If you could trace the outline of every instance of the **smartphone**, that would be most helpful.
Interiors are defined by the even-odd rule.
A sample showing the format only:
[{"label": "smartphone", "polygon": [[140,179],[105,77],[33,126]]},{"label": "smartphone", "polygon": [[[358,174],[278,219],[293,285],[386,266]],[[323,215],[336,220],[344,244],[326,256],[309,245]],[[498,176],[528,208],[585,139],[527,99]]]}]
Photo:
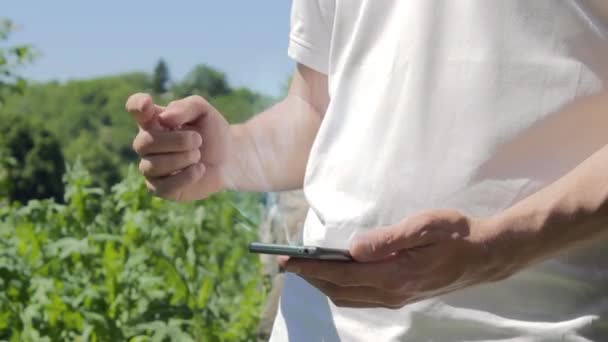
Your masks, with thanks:
[{"label": "smartphone", "polygon": [[261,243],[249,243],[249,252],[255,253],[281,255],[300,258],[341,261],[351,261],[353,260],[348,250],[328,248],[312,246],[297,246]]}]

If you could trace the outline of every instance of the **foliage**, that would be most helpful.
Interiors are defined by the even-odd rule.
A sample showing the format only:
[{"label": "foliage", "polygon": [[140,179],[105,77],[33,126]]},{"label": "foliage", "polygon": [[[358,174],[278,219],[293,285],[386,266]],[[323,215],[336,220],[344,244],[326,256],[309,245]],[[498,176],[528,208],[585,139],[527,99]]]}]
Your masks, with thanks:
[{"label": "foliage", "polygon": [[136,131],[136,126],[129,114],[125,112],[124,105],[127,97],[134,92],[144,90],[150,83],[150,76],[142,73],[133,73],[117,76],[112,76],[89,80],[69,81],[65,83],[51,82],[43,84],[30,84],[22,96],[12,96],[7,98],[4,111],[0,113],[0,121],[9,113],[27,119],[34,125],[44,127],[57,136],[66,160],[73,163],[80,156],[87,167],[95,176],[94,183],[107,189],[118,180],[125,171],[128,164],[136,159],[131,147],[131,141]]},{"label": "foliage", "polygon": [[5,197],[12,201],[26,202],[30,199],[54,198],[59,201],[63,196],[62,176],[64,172],[64,160],[59,143],[55,136],[41,126],[34,125],[21,118],[7,116],[0,123],[0,159],[4,159],[0,164],[0,196]]},{"label": "foliage", "polygon": [[237,123],[242,122],[265,109],[271,105],[273,101],[271,98],[252,91],[246,88],[238,88],[233,90],[228,94],[211,99],[211,103],[227,118],[230,123]]},{"label": "foliage", "polygon": [[[66,154],[70,156],[70,160],[80,160],[89,169],[93,170],[95,176],[92,183],[105,189],[109,189],[113,185],[119,182],[122,178],[120,167],[122,161],[118,152],[113,151],[113,148],[109,148],[102,144],[91,143],[99,139],[92,132],[84,131],[66,147]],[[132,151],[124,151],[130,154]]]},{"label": "foliage", "polygon": [[167,90],[167,84],[170,80],[169,71],[168,67],[165,61],[162,58],[157,64],[154,70],[153,78],[152,83],[152,89],[154,93],[159,94],[164,94]]},{"label": "foliage", "polygon": [[[16,69],[32,61],[35,56],[35,54],[31,46],[27,45],[19,45],[7,47],[0,45],[0,108],[5,97],[12,93],[22,93],[26,86],[26,81],[16,73]],[[11,33],[13,33],[16,27],[12,21],[0,18],[0,43],[7,41]]]},{"label": "foliage", "polygon": [[[126,166],[136,161],[138,157],[132,152],[131,143],[137,129],[133,120],[124,108],[126,100],[130,94],[137,92],[152,92],[153,76],[145,73],[130,73],[87,80],[74,80],[63,83],[55,82],[29,85],[22,96],[9,96],[0,115],[0,121],[4,120],[8,113],[30,120],[34,125],[44,127],[57,136],[66,160],[73,163],[79,157],[94,176],[94,184],[107,190],[125,174]],[[244,88],[232,89],[227,83],[222,73],[209,67],[196,67],[185,80],[177,85],[194,91],[202,88],[201,93],[216,95],[209,100],[225,115],[230,122],[239,122],[245,120],[272,102],[268,97]],[[177,97],[169,92],[160,97],[155,100],[162,104]]]},{"label": "foliage", "polygon": [[215,69],[203,64],[195,66],[192,71],[188,73],[183,81],[175,85],[172,90],[176,98],[181,98],[192,95],[200,95],[207,98],[227,95],[231,92],[225,74]]},{"label": "foliage", "polygon": [[255,339],[255,328],[264,294],[257,257],[247,254],[246,244],[257,236],[254,230],[258,220],[258,200],[256,196],[231,193],[222,193],[199,204],[175,204],[149,196],[140,177],[132,169],[126,179],[107,192],[91,186],[92,178],[79,162],[66,173],[65,204],[58,204],[51,200],[34,200],[25,205],[14,204],[0,207],[0,340],[19,341],[167,341],[249,341]]},{"label": "foliage", "polygon": [[[7,47],[0,45],[0,341],[253,341],[266,288],[262,283],[258,258],[246,252],[246,244],[255,238],[259,214],[259,197],[251,194],[221,193],[201,203],[177,204],[150,197],[136,171],[127,168],[136,158],[130,147],[136,126],[123,107],[127,97],[134,92],[152,92],[160,104],[182,95],[198,94],[208,97],[227,115],[230,122],[242,121],[271,102],[268,98],[246,89],[232,89],[221,72],[207,66],[196,67],[185,80],[166,93],[169,77],[168,66],[161,60],[153,73],[132,73],[87,80],[27,84],[18,74],[18,68],[33,60],[33,49],[26,45]],[[13,22],[0,20],[0,44],[4,43],[15,28]],[[70,163],[77,161],[60,180],[65,168],[63,155]]]}]

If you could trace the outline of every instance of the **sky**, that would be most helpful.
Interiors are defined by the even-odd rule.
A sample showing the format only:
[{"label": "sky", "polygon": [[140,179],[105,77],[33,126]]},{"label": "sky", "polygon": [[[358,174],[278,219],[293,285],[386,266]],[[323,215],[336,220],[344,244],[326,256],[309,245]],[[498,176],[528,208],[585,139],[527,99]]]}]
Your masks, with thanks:
[{"label": "sky", "polygon": [[33,64],[23,69],[21,73],[27,78],[39,81],[77,79],[134,71],[152,71],[159,58],[166,59],[173,80],[179,80],[198,63],[205,63],[226,73],[232,86],[246,86],[270,95],[276,95],[292,70],[294,65],[287,55],[290,0],[178,0],[174,1],[108,0],[91,1],[73,0],[38,1],[32,0],[1,0],[0,17],[9,18],[19,26],[19,30],[12,36],[9,45],[25,43],[33,45],[42,55]]}]

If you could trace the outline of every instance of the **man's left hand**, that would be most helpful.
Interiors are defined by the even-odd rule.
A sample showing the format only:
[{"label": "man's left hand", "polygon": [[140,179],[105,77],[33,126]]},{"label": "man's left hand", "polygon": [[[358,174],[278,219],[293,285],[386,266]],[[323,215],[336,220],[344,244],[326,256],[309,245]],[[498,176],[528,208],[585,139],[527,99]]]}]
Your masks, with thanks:
[{"label": "man's left hand", "polygon": [[[452,210],[434,210],[407,218],[397,224],[367,231],[358,235],[353,239],[350,250],[355,262],[340,262],[287,258],[279,258],[279,262],[286,271],[296,273],[328,296],[336,306],[358,308],[381,307],[396,309],[414,302],[434,297],[477,284],[497,281],[506,278],[523,266],[511,258],[504,256],[505,248],[496,248],[497,243],[504,245],[505,236],[491,219],[470,218]],[[517,246],[510,246],[506,250],[514,250]]]}]

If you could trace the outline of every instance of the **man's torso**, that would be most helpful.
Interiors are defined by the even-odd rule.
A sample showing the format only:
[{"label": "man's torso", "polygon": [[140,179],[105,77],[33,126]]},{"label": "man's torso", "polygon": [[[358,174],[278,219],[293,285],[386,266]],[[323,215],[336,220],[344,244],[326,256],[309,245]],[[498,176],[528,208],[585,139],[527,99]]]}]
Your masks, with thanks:
[{"label": "man's torso", "polygon": [[[599,91],[608,75],[608,50],[602,16],[586,2],[511,0],[507,1],[369,0],[317,1],[332,35],[327,56],[331,101],[309,159],[304,190],[311,208],[303,231],[303,242],[312,245],[346,247],[355,232],[394,222],[428,208],[453,208],[474,216],[486,216],[499,212],[563,175],[607,142],[608,116],[597,112],[575,113],[562,108],[574,99]],[[606,333],[608,302],[608,256],[602,251],[608,244],[599,240],[592,246],[548,262],[499,283],[474,288],[398,310],[358,310],[337,308],[296,276],[287,279],[273,338],[277,341],[343,340],[348,341],[390,340],[431,341],[497,340],[527,336],[543,336],[546,341],[575,339],[577,329],[588,324],[592,315],[603,315],[594,334]]]}]

